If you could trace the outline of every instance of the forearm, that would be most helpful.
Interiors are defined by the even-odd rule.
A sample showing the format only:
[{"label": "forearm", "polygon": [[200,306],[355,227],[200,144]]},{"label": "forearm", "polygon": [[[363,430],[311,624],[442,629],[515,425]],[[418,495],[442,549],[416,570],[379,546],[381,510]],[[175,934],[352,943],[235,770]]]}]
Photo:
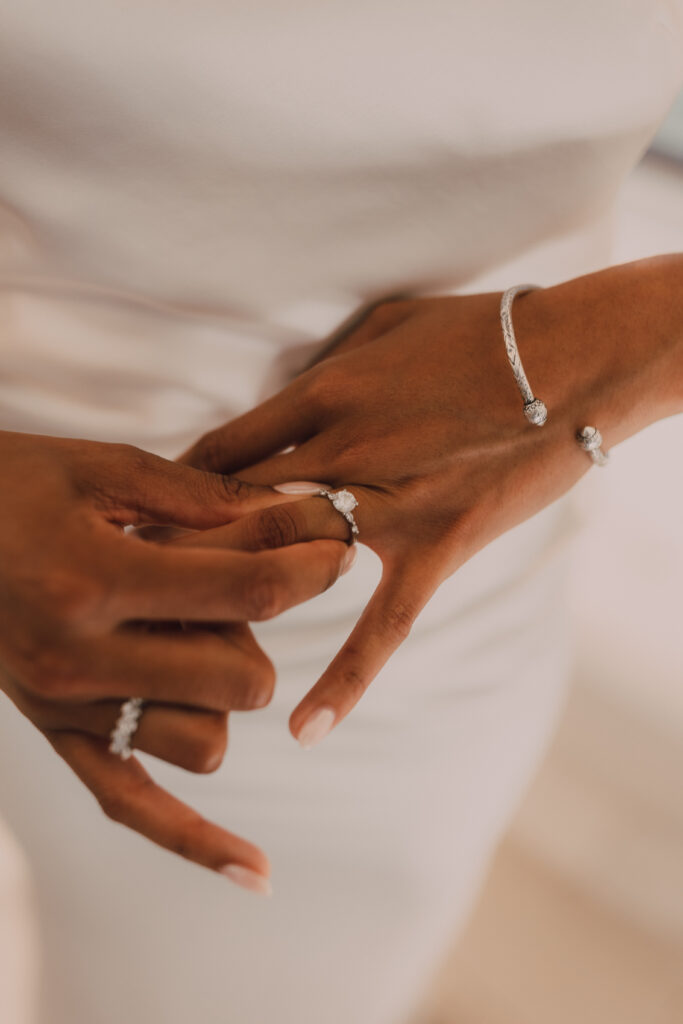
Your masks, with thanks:
[{"label": "forearm", "polygon": [[658,419],[683,411],[683,253],[620,265],[531,293],[515,301],[514,320],[524,360],[536,393],[546,402],[549,410],[548,427],[564,430],[590,423],[600,428],[608,448]]}]

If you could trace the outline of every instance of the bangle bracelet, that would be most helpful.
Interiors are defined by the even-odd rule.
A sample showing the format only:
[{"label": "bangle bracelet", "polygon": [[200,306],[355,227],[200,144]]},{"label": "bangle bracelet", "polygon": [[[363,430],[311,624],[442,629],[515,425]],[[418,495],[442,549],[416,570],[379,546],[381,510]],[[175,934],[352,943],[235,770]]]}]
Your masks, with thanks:
[{"label": "bangle bracelet", "polygon": [[511,314],[512,302],[516,295],[535,290],[541,286],[526,284],[511,287],[504,292],[501,299],[500,312],[501,323],[507,355],[519,389],[524,400],[523,410],[528,422],[541,427],[546,421],[547,417],[547,409],[543,401],[534,396],[523,368],[516,341]]},{"label": "bangle bracelet", "polygon": [[599,430],[592,426],[585,426],[575,434],[578,443],[590,456],[595,464],[601,466],[607,465],[609,458],[608,453],[603,451],[601,447],[603,441],[602,436]]}]

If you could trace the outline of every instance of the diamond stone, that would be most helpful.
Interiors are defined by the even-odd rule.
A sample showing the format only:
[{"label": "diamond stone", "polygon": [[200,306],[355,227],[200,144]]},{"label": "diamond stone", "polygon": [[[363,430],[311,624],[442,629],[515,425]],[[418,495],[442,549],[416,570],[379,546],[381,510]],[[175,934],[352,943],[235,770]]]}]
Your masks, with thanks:
[{"label": "diamond stone", "polygon": [[353,494],[347,490],[342,490],[335,493],[332,502],[334,506],[340,513],[344,514],[351,513],[358,504],[357,500]]}]

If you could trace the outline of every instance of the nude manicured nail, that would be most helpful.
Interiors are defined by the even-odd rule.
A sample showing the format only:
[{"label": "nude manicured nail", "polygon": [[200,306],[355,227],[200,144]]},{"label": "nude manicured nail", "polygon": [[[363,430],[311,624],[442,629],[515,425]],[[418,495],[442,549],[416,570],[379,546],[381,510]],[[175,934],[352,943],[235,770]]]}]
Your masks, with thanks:
[{"label": "nude manicured nail", "polygon": [[256,872],[241,865],[235,864],[229,864],[219,869],[219,872],[241,887],[250,891],[268,896],[272,895],[272,887],[269,880]]},{"label": "nude manicured nail", "polygon": [[336,716],[335,710],[330,707],[322,707],[311,714],[300,730],[297,737],[299,743],[305,750],[309,750],[324,739],[330,732],[335,722]]},{"label": "nude manicured nail", "polygon": [[357,557],[357,546],[355,543],[350,545],[344,557],[342,564],[341,575],[345,574],[351,569],[355,562]]},{"label": "nude manicured nail", "polygon": [[287,494],[313,494],[326,488],[323,484],[306,481],[296,481],[294,482],[288,482],[277,485],[274,485],[273,489],[279,492]]}]

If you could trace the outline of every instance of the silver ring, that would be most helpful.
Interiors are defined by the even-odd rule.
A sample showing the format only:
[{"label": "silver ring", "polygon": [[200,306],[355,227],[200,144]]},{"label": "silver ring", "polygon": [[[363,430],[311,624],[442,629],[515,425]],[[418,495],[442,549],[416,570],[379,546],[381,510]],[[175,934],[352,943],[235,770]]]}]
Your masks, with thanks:
[{"label": "silver ring", "polygon": [[119,756],[123,761],[128,759],[132,756],[131,740],[138,727],[143,709],[143,698],[135,697],[125,701],[121,706],[118,718],[114,727],[110,734],[109,752]]},{"label": "silver ring", "polygon": [[602,436],[599,430],[592,426],[586,426],[577,432],[576,439],[578,443],[590,456],[595,463],[600,466],[604,466],[608,463],[609,457],[608,453],[603,451],[601,447],[603,440]]},{"label": "silver ring", "polygon": [[344,489],[334,492],[323,489],[317,492],[317,495],[327,498],[331,502],[333,506],[345,519],[350,526],[351,534],[351,543],[355,542],[359,534],[359,530],[352,512],[358,505],[358,501],[354,495],[348,490]]}]

